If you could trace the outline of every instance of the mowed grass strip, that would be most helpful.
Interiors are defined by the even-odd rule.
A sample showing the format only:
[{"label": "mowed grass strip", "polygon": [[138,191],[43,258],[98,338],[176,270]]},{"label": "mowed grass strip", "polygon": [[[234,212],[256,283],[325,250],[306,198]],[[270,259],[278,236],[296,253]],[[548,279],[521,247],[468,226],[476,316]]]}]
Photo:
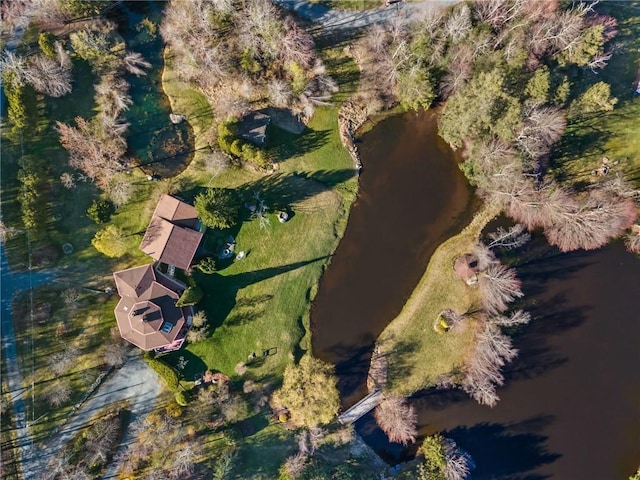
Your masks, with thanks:
[{"label": "mowed grass strip", "polygon": [[466,355],[472,346],[476,327],[475,320],[469,320],[459,329],[443,334],[436,333],[432,325],[444,309],[451,309],[459,313],[464,313],[481,304],[477,286],[470,286],[454,275],[453,266],[456,257],[472,251],[484,226],[498,213],[497,209],[484,206],[476,215],[473,220],[462,232],[446,241],[438,247],[431,258],[424,274],[400,313],[383,332],[377,342],[381,354],[388,358],[387,390],[396,394],[408,395],[432,385],[442,375],[454,372],[462,366]]}]

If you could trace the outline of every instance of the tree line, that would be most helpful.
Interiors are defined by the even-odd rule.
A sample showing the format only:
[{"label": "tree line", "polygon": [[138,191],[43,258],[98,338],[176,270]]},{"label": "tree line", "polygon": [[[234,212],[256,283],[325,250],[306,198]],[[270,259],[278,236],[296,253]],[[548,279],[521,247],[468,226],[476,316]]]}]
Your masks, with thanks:
[{"label": "tree line", "polygon": [[325,69],[316,52],[311,36],[299,26],[290,15],[286,14],[267,0],[238,1],[224,0],[214,2],[205,0],[173,0],[166,6],[165,15],[160,31],[173,56],[174,67],[180,77],[198,88],[207,97],[219,119],[238,117],[250,109],[266,105],[292,109],[307,119],[313,114],[315,105],[322,104],[337,87],[334,81],[325,73]]},{"label": "tree line", "polygon": [[[398,19],[384,25],[374,25],[352,50],[362,72],[360,88],[356,98],[372,112],[400,103],[408,108],[429,108],[436,99],[443,104],[438,126],[441,137],[454,147],[464,149],[465,159],[461,169],[487,202],[497,204],[512,218],[530,229],[542,228],[549,242],[563,251],[599,248],[631,227],[637,216],[634,189],[623,181],[602,181],[581,189],[558,182],[545,172],[553,147],[563,135],[567,120],[614,109],[616,102],[607,83],[595,80],[594,72],[606,66],[611,56],[610,42],[617,32],[616,18],[596,12],[595,3],[563,4],[554,0],[531,2],[520,0],[481,0],[459,4],[443,12],[434,10],[419,22],[408,24]],[[627,242],[631,249],[639,241],[631,236]],[[586,82],[571,82],[581,76]]]}]

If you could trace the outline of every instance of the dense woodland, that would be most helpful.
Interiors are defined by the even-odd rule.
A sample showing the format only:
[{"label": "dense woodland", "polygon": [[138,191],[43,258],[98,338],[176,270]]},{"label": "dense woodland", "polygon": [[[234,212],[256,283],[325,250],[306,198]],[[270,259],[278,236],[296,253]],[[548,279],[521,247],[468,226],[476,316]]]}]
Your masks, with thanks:
[{"label": "dense woodland", "polygon": [[[363,70],[359,100],[373,112],[399,103],[409,108],[427,108],[436,103],[442,104],[438,133],[453,147],[464,149],[466,159],[461,168],[486,202],[498,204],[512,218],[530,229],[542,228],[549,242],[563,251],[599,248],[632,226],[637,216],[636,191],[621,178],[608,178],[582,189],[557,182],[546,171],[553,147],[563,135],[568,117],[574,118],[591,113],[612,110],[618,99],[611,97],[609,84],[598,80],[597,73],[611,58],[611,43],[617,32],[617,21],[612,17],[597,13],[592,3],[567,4],[552,0],[534,2],[498,0],[481,0],[459,4],[446,12],[435,11],[420,22],[409,25],[399,20],[388,25],[373,26],[355,48],[354,55]],[[629,232],[628,246],[635,248],[637,233]]]},{"label": "dense woodland", "polygon": [[238,117],[250,110],[267,106],[290,108],[308,120],[313,113],[315,105],[325,103],[337,88],[336,83],[325,73],[325,69],[315,50],[312,37],[296,23],[294,19],[267,0],[243,1],[222,0],[218,2],[174,0],[167,5],[161,32],[171,51],[176,68],[181,78],[197,86],[207,97],[220,121]]}]

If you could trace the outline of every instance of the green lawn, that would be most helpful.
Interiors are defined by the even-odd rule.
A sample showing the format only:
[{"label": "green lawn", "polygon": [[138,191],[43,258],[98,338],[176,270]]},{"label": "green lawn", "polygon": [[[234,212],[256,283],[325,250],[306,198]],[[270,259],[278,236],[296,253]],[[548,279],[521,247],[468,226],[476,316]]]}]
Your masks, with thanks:
[{"label": "green lawn", "polygon": [[[186,351],[169,356],[169,362],[181,355],[191,360],[186,369],[187,378],[204,366],[232,375],[237,364],[246,361],[249,354],[269,349],[278,353],[250,366],[251,376],[279,375],[295,353],[308,348],[307,340],[309,303],[321,274],[337,244],[346,224],[348,208],[357,190],[352,161],[342,146],[337,131],[337,105],[355,90],[357,67],[339,48],[327,48],[323,53],[328,70],[337,77],[342,89],[336,96],[336,107],[320,107],[302,135],[295,135],[273,126],[269,130],[269,152],[278,162],[277,172],[267,176],[253,171],[229,168],[214,178],[202,171],[200,157],[214,139],[215,119],[205,97],[177,79],[168,61],[163,76],[163,86],[175,112],[186,114],[194,129],[197,153],[191,165],[176,181],[182,186],[182,196],[191,197],[201,188],[206,186],[232,188],[240,192],[243,203],[252,199],[255,192],[264,200],[269,210],[267,228],[261,228],[259,221],[249,218],[249,211],[243,207],[239,225],[225,232],[208,232],[204,247],[215,250],[216,239],[231,234],[237,239],[236,250],[248,252],[247,258],[235,262],[211,276],[194,272],[194,278],[207,294],[199,307],[204,309],[214,330],[208,340],[187,347]],[[289,222],[280,225],[274,213],[281,208],[291,208],[294,214]]]},{"label": "green lawn", "polygon": [[[190,199],[204,186],[235,188],[245,203],[258,193],[269,209],[267,227],[261,228],[259,220],[250,218],[248,209],[242,208],[240,223],[226,232],[208,231],[204,243],[206,249],[213,252],[222,238],[230,234],[236,238],[236,251],[245,251],[248,255],[242,261],[220,262],[221,270],[209,276],[195,271],[192,278],[205,290],[205,297],[198,307],[206,312],[212,330],[208,339],[163,358],[174,364],[182,355],[188,362],[183,375],[189,381],[193,374],[205,368],[221,371],[234,378],[237,386],[246,378],[257,380],[266,393],[278,385],[285,366],[309,348],[309,308],[320,277],[345,228],[349,209],[357,190],[352,160],[340,142],[337,129],[338,105],[355,91],[357,68],[340,48],[332,48],[322,52],[329,72],[337,77],[342,89],[335,97],[336,106],[319,108],[303,133],[295,135],[273,126],[268,129],[269,154],[279,162],[276,172],[270,175],[230,167],[216,176],[203,172],[201,160],[214,138],[215,120],[204,96],[177,80],[169,62],[163,76],[163,85],[175,112],[184,113],[192,124],[196,137],[197,152],[193,162],[176,181],[181,187],[181,196]],[[292,451],[294,440],[291,433],[274,424],[264,423],[255,432],[244,435],[236,443],[238,448],[233,478],[245,478],[251,473],[273,478],[282,462]],[[218,439],[219,434],[213,433],[210,437],[213,458],[228,447],[228,442]],[[276,210],[287,208],[295,214],[286,224],[277,222]],[[248,364],[246,373],[240,378],[235,372],[237,364],[246,363],[252,351],[259,357]],[[266,357],[260,356],[265,349],[271,354]]]},{"label": "green lawn", "polygon": [[[44,305],[46,310],[31,327],[26,296],[16,301],[16,334],[21,367],[26,387],[34,383],[34,408],[29,417],[47,414],[32,429],[37,439],[44,439],[60,422],[95,377],[102,362],[100,350],[115,323],[113,311],[118,298],[84,293],[77,312],[70,314],[59,297],[65,288],[89,286],[101,289],[112,284],[111,271],[147,263],[151,260],[137,248],[161,192],[173,192],[189,200],[201,189],[208,186],[237,188],[245,202],[257,191],[269,207],[269,225],[264,229],[243,209],[240,223],[231,230],[237,241],[237,249],[249,253],[243,261],[236,261],[210,276],[194,272],[194,280],[204,287],[206,295],[200,306],[206,311],[212,328],[210,338],[168,357],[169,362],[182,355],[189,361],[184,377],[205,367],[233,376],[236,365],[247,360],[248,353],[269,350],[271,354],[252,363],[244,377],[259,380],[271,390],[279,383],[284,366],[309,348],[309,307],[321,275],[346,226],[349,207],[358,191],[351,158],[342,146],[337,131],[338,105],[354,92],[358,76],[357,68],[340,47],[322,51],[329,71],[341,85],[333,106],[319,108],[304,133],[299,137],[273,127],[270,132],[269,153],[278,159],[278,169],[272,176],[230,167],[214,178],[202,168],[203,155],[215,138],[215,119],[205,97],[174,78],[168,61],[162,83],[176,113],[186,114],[195,132],[196,155],[189,167],[176,178],[151,183],[136,170],[130,180],[136,185],[133,200],[119,209],[110,220],[126,233],[131,248],[122,259],[108,259],[92,248],[91,239],[99,227],[86,218],[86,208],[102,194],[90,183],[78,182],[76,189],[65,190],[58,179],[63,172],[68,172],[67,155],[59,143],[54,121],[70,123],[75,116],[91,117],[95,112],[91,85],[95,79],[86,64],[78,62],[74,65],[75,90],[68,98],[46,99],[32,93],[30,115],[36,126],[25,137],[24,152],[46,162],[47,176],[44,192],[43,227],[30,235],[32,257],[37,265],[58,269],[65,281],[34,291],[35,305]],[[238,455],[247,466],[235,474],[242,479],[246,468],[274,475],[293,442],[291,433],[278,426],[261,423],[259,430],[243,439]],[[16,177],[22,152],[21,144],[8,140],[3,129],[1,182],[4,220],[10,226],[20,227]],[[73,343],[81,348],[80,358],[66,374],[73,386],[73,398],[60,408],[50,408],[44,397],[54,378],[47,365],[49,356]],[[7,243],[12,269],[26,268],[28,260],[26,235],[18,234]],[[276,209],[288,207],[294,214],[288,223],[280,224],[275,217]],[[220,232],[208,232],[205,244],[212,249]],[[73,254],[64,255],[60,247],[67,242],[74,246]],[[67,326],[67,332],[61,335],[55,331],[60,322]]]},{"label": "green lawn", "polygon": [[617,97],[619,101],[614,110],[570,121],[565,135],[557,147],[552,159],[553,172],[557,178],[576,184],[580,188],[602,178],[590,173],[601,165],[601,159],[606,156],[613,162],[620,162],[611,168],[610,176],[619,172],[627,179],[633,181],[636,186],[640,186],[640,138],[637,127],[637,121],[640,116],[640,97],[633,95],[633,86],[640,71],[640,1],[632,2],[604,2],[598,5],[597,10],[616,17],[619,23],[619,34],[613,41],[618,47],[607,67],[597,75],[587,71],[579,81],[587,83],[605,81],[611,84],[612,95]]},{"label": "green lawn", "polygon": [[432,385],[441,376],[456,371],[462,366],[466,355],[473,344],[476,323],[472,320],[468,321],[459,329],[441,335],[433,329],[434,322],[443,310],[451,309],[459,313],[464,313],[480,305],[480,298],[477,286],[469,286],[454,275],[453,264],[456,257],[472,251],[483,228],[498,212],[485,207],[461,233],[449,239],[439,246],[431,258],[424,274],[400,313],[387,327],[380,336],[377,342],[380,353],[388,358],[387,390],[397,394],[408,395]]}]

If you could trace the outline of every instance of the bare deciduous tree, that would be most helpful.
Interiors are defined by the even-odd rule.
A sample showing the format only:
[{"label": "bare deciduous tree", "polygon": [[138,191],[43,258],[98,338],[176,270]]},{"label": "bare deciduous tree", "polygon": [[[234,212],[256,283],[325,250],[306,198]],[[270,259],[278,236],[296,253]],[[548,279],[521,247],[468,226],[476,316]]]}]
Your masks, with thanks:
[{"label": "bare deciduous tree", "polygon": [[459,448],[453,440],[446,438],[443,441],[443,447],[445,459],[444,474],[447,480],[463,480],[468,478],[469,474],[475,465],[470,455],[465,451]]},{"label": "bare deciduous tree", "polygon": [[56,55],[58,63],[62,68],[70,70],[72,66],[71,59],[69,54],[64,48],[61,42],[57,41],[53,44],[56,51]]},{"label": "bare deciduous tree", "polygon": [[629,233],[625,237],[625,245],[627,249],[631,252],[636,254],[640,254],[640,225],[636,224],[632,226],[632,227]]},{"label": "bare deciduous tree", "polygon": [[116,207],[121,207],[131,201],[135,192],[135,187],[130,176],[122,174],[116,174],[111,179],[106,187],[109,198]]},{"label": "bare deciduous tree", "polygon": [[511,340],[501,332],[499,327],[491,323],[486,323],[484,327],[478,332],[474,349],[466,363],[465,377],[462,382],[462,388],[481,404],[493,407],[499,399],[496,390],[496,386],[503,385],[504,379],[500,368],[517,356],[517,350],[512,347]]},{"label": "bare deciduous tree", "polygon": [[299,452],[287,458],[284,464],[284,470],[289,477],[295,480],[301,477],[305,470],[307,465],[308,456],[303,453]]},{"label": "bare deciduous tree", "polygon": [[508,326],[523,325],[529,323],[531,319],[531,315],[529,313],[522,310],[518,310],[507,316],[502,316],[502,315],[490,317],[488,321],[496,325],[503,326]]},{"label": "bare deciduous tree", "polygon": [[122,67],[128,72],[137,76],[141,76],[146,75],[146,72],[142,69],[146,68],[150,68],[151,64],[145,60],[140,53],[136,52],[126,52],[122,60]]},{"label": "bare deciduous tree", "polygon": [[53,97],[59,97],[67,94],[72,91],[72,77],[70,69],[66,68],[55,60],[43,55],[36,55],[28,61],[28,67],[25,71],[25,78],[27,82],[33,86],[36,91],[40,92]]},{"label": "bare deciduous tree", "polygon": [[98,419],[87,431],[87,444],[86,459],[89,464],[100,462],[103,464],[107,462],[109,455],[113,448],[119,432],[118,417],[114,415],[108,418]]},{"label": "bare deciduous tree", "polygon": [[637,217],[637,208],[632,198],[622,198],[599,189],[589,190],[587,195],[556,214],[549,225],[545,226],[544,232],[550,244],[555,245],[562,251],[569,251],[579,249],[589,250],[599,248],[631,226]]},{"label": "bare deciduous tree", "polygon": [[546,181],[542,183],[536,183],[533,178],[522,174],[514,176],[511,183],[503,183],[494,187],[493,193],[504,201],[507,213],[512,219],[523,224],[529,229],[546,226],[575,205],[575,201],[572,191],[552,181]]},{"label": "bare deciduous tree", "polygon": [[483,304],[485,309],[490,313],[496,313],[504,311],[508,308],[508,304],[516,298],[522,297],[521,282],[517,277],[515,269],[509,268],[499,263],[491,264],[484,272],[479,275],[479,285]]},{"label": "bare deciduous tree", "polygon": [[193,316],[192,323],[193,327],[200,328],[204,326],[207,322],[207,317],[205,311],[201,310],[198,310]]},{"label": "bare deciduous tree", "polygon": [[120,340],[109,344],[105,347],[104,352],[103,358],[105,363],[110,366],[118,367],[122,366],[126,362],[127,356],[130,350],[130,346],[127,342]]},{"label": "bare deciduous tree", "polygon": [[540,158],[548,154],[552,146],[561,138],[566,126],[566,118],[561,109],[550,107],[545,107],[535,106],[523,113],[524,119],[522,128],[517,137],[517,141],[520,148],[525,154],[535,159]]},{"label": "bare deciduous tree", "polygon": [[58,407],[67,402],[71,397],[72,390],[69,381],[65,379],[58,379],[52,383],[46,395],[49,402],[53,407]]},{"label": "bare deciduous tree", "polygon": [[378,405],[374,411],[374,416],[377,423],[387,436],[391,442],[401,443],[404,445],[415,442],[417,434],[417,415],[414,408],[408,404],[405,398],[398,396],[388,396]]},{"label": "bare deciduous tree", "polygon": [[80,117],[76,117],[77,128],[58,122],[56,128],[60,136],[62,146],[69,151],[70,157],[69,162],[72,167],[82,170],[92,179],[96,179],[100,185],[105,186],[111,177],[125,168],[127,162],[124,156],[126,149],[126,141],[121,137],[102,132],[91,123]]},{"label": "bare deciduous tree", "polygon": [[461,44],[454,47],[450,53],[451,59],[447,64],[448,69],[441,82],[439,88],[441,94],[446,98],[452,95],[462,87],[466,82],[470,78],[473,64],[473,51],[467,44]]},{"label": "bare deciduous tree", "polygon": [[81,297],[80,293],[74,288],[70,288],[63,291],[61,296],[65,306],[69,311],[74,311],[78,308],[78,304]]},{"label": "bare deciduous tree", "polygon": [[72,189],[76,187],[75,180],[73,174],[68,172],[64,172],[60,177],[60,180],[64,188],[68,189]]},{"label": "bare deciduous tree", "polygon": [[51,354],[48,359],[48,364],[53,373],[58,376],[67,372],[73,365],[77,359],[79,352],[78,348],[72,345],[68,345],[65,349]]},{"label": "bare deciduous tree", "polygon": [[4,74],[11,72],[14,76],[13,81],[22,86],[26,82],[28,67],[28,65],[24,57],[17,55],[11,51],[7,50],[4,50],[0,59],[0,71]]},{"label": "bare deciduous tree", "polygon": [[189,478],[194,473],[197,460],[199,453],[197,443],[190,441],[186,441],[177,446],[177,450],[170,469],[170,478],[178,480],[177,479]]},{"label": "bare deciduous tree", "polygon": [[464,38],[468,34],[472,27],[471,13],[468,4],[461,4],[454,9],[445,22],[444,26],[444,30],[447,36],[455,43]]},{"label": "bare deciduous tree", "polygon": [[269,81],[267,88],[269,97],[274,106],[279,107],[285,107],[289,105],[293,97],[293,92],[289,83],[282,79],[274,78]]},{"label": "bare deciduous tree", "polygon": [[209,331],[207,326],[203,328],[193,328],[188,331],[186,339],[190,343],[196,343],[204,340],[208,337]]},{"label": "bare deciduous tree", "polygon": [[489,233],[488,236],[491,241],[487,245],[488,248],[503,248],[509,250],[518,248],[525,244],[531,239],[531,235],[526,230],[524,225],[520,224],[516,224],[508,228],[498,227],[495,232]]}]

